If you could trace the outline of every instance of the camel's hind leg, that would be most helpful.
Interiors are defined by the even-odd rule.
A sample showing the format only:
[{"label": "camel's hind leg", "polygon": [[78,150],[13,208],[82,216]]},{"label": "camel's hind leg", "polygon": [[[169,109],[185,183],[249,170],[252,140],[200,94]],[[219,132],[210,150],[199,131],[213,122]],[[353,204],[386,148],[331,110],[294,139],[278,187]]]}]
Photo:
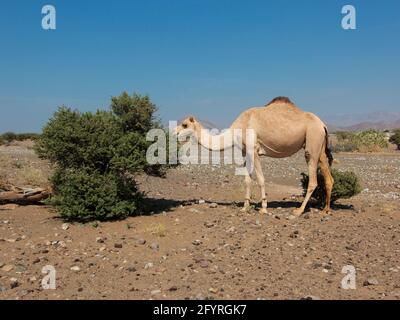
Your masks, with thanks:
[{"label": "camel's hind leg", "polygon": [[325,149],[323,149],[319,161],[321,172],[324,178],[325,187],[326,193],[326,201],[325,206],[323,210],[324,213],[328,213],[330,209],[330,205],[332,189],[333,189],[334,180],[331,174],[329,163],[327,156],[325,152]]}]

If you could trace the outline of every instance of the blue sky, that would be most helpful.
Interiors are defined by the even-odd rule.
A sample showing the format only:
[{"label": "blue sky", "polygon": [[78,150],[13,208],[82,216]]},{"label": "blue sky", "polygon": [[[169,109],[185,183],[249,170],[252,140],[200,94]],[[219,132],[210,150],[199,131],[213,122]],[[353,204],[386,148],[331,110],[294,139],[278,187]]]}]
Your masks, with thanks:
[{"label": "blue sky", "polygon": [[[323,0],[282,1],[206,0],[77,1],[73,0],[63,1],[5,0],[0,3],[0,106],[1,110],[0,131],[39,131],[60,104],[83,110],[108,109],[110,97],[124,91],[149,94],[159,108],[159,114],[164,122],[192,114],[221,126],[227,126],[243,110],[251,106],[262,105],[277,95],[288,95],[302,108],[322,115],[399,110],[400,92],[400,18],[400,2],[396,0],[329,1]],[[41,27],[41,7],[46,4],[53,4],[57,10],[57,31],[44,31]],[[341,7],[346,4],[353,4],[357,10],[357,30],[342,30],[341,25]]]}]

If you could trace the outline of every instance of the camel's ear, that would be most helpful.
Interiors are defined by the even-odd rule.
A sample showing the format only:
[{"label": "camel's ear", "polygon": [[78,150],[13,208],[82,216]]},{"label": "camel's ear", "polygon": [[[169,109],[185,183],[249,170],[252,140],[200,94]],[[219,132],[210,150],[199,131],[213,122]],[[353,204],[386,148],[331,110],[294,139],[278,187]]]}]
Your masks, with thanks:
[{"label": "camel's ear", "polygon": [[194,119],[192,115],[189,119],[190,122],[194,122]]}]

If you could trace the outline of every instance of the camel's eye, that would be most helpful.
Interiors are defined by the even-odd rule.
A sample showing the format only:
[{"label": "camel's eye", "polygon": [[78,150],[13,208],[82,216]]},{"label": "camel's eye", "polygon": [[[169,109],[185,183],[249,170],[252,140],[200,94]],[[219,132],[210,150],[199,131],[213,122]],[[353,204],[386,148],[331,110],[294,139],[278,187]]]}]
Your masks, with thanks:
[{"label": "camel's eye", "polygon": [[188,126],[187,124],[182,124],[182,126],[185,130]]}]

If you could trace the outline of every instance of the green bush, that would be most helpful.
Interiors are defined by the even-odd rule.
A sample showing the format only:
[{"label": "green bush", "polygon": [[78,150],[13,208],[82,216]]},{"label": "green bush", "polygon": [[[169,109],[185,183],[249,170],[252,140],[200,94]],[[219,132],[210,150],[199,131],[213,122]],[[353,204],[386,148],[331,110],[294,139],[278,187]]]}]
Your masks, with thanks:
[{"label": "green bush", "polygon": [[390,137],[389,142],[393,143],[393,144],[397,145],[397,147],[400,151],[400,129],[396,129],[398,130],[395,130],[393,135]]},{"label": "green bush", "polygon": [[355,133],[351,132],[343,131],[336,132],[338,142],[333,149],[333,151],[338,152],[351,152],[355,151],[364,152],[379,152],[383,150],[381,149],[387,148],[388,144],[384,133],[376,130],[370,129],[372,130],[368,130]]},{"label": "green bush", "polygon": [[[334,179],[334,184],[332,192],[331,201],[332,203],[340,199],[345,199],[353,197],[361,192],[361,187],[358,178],[355,173],[350,171],[341,172],[333,168],[331,172]],[[318,170],[318,186],[314,191],[312,197],[321,205],[325,205],[325,187],[323,175]],[[308,185],[309,177],[306,173],[302,173],[301,183],[303,188],[304,195],[306,194]]]},{"label": "green bush", "polygon": [[356,133],[352,140],[358,147],[358,151],[365,152],[377,152],[389,146],[384,133],[376,130],[370,129],[372,130],[368,130]]},{"label": "green bush", "polygon": [[58,169],[51,179],[54,188],[55,196],[48,202],[56,207],[64,219],[85,221],[89,221],[94,219],[99,220],[120,219],[125,218],[135,212],[137,208],[137,204],[140,200],[141,195],[138,191],[134,182],[124,177],[111,172],[103,174],[96,171],[82,169],[64,170]]},{"label": "green bush", "polygon": [[35,133],[22,133],[18,134],[13,132],[7,132],[1,135],[0,136],[0,145],[5,144],[11,143],[13,141],[36,140],[37,139],[39,135]]},{"label": "green bush", "polygon": [[[158,171],[146,163],[146,151],[150,143],[145,140],[145,131],[158,126],[154,118],[155,107],[147,96],[129,95],[124,93],[119,97],[112,98],[112,111],[98,111],[94,113],[88,112],[82,113],[66,107],[61,107],[48,122],[36,143],[35,148],[39,156],[49,160],[57,166],[51,180],[54,192],[51,202],[58,210],[61,216],[67,219],[88,220],[102,220],[123,218],[135,214],[140,206],[142,195],[138,190],[132,176],[143,171],[155,171],[157,175],[162,173],[163,166],[158,166]],[[137,115],[141,114],[137,118],[131,114]],[[136,124],[134,119],[141,123]]]}]

